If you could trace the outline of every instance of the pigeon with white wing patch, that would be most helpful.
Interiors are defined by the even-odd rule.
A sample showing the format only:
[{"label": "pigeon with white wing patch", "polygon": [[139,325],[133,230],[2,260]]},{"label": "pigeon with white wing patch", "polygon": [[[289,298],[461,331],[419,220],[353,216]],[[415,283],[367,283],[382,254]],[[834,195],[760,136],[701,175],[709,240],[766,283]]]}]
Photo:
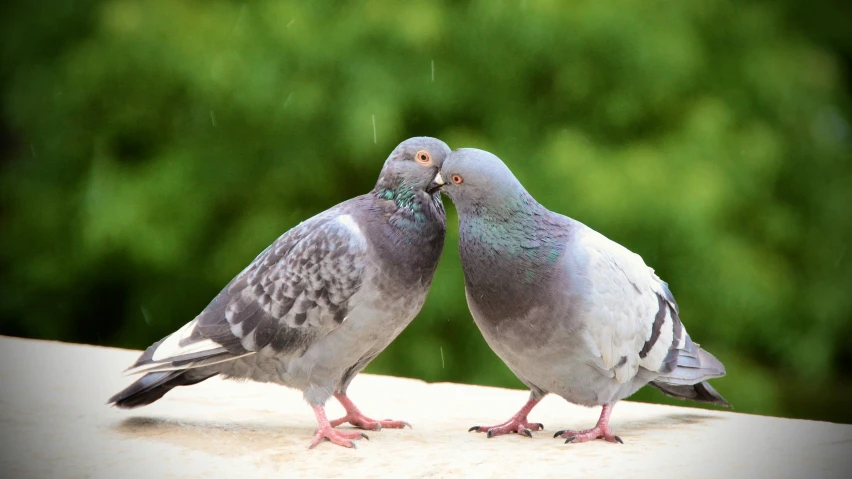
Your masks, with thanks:
[{"label": "pigeon with white wing patch", "polygon": [[[420,311],[435,272],[445,237],[445,214],[439,193],[425,191],[450,152],[446,144],[434,138],[418,137],[404,141],[390,155],[372,192],[349,200],[311,218],[282,235],[224,288],[193,321],[147,349],[128,372],[146,374],[108,401],[124,409],[153,403],[174,387],[195,384],[213,376],[271,382],[302,390],[306,400],[313,408],[319,425],[310,447],[325,439],[348,448],[365,434],[333,429],[346,421],[362,429],[401,428],[408,424],[402,421],[377,421],[364,416],[345,394],[350,381],[398,335]],[[333,395],[346,408],[346,417],[328,421],[323,405]]]},{"label": "pigeon with white wing patch", "polygon": [[610,431],[609,420],[613,405],[648,383],[670,396],[730,406],[705,380],[725,375],[724,365],[692,341],[680,320],[678,307],[667,285],[637,255],[577,221],[550,211],[533,199],[499,158],[483,150],[461,149],[450,154],[430,189],[442,189],[453,201],[459,213],[459,246],[469,310],[491,348],[529,388],[532,394],[526,405],[506,422],[498,426],[470,428],[493,436],[512,432],[532,437],[531,431],[543,429],[541,424],[528,422],[527,415],[546,393],[554,393],[575,404],[604,407],[598,422],[591,430],[557,432],[568,442],[582,442],[602,438],[611,442],[622,441]]}]

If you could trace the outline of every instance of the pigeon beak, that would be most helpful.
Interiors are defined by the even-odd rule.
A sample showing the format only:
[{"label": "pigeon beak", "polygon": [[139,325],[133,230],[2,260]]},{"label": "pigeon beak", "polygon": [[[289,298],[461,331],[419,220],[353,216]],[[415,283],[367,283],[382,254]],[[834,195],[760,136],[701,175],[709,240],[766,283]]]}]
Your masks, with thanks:
[{"label": "pigeon beak", "polygon": [[442,187],[446,184],[441,175],[439,171],[433,180],[426,189],[429,194],[433,194],[440,191]]}]

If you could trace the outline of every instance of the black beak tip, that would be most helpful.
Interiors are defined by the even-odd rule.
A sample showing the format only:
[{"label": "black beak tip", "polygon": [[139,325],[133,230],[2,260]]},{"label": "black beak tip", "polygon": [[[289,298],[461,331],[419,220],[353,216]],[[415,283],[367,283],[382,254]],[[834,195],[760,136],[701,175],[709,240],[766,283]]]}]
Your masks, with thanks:
[{"label": "black beak tip", "polygon": [[444,185],[433,182],[426,188],[426,192],[431,195],[433,195],[442,191]]}]

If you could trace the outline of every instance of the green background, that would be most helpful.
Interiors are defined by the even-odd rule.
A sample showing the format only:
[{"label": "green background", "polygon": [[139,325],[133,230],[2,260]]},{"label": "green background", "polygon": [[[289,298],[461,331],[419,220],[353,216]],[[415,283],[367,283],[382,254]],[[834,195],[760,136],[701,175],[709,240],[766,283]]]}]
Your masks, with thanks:
[{"label": "green background", "polygon": [[[539,201],[592,227],[643,256],[672,287],[691,336],[725,363],[729,376],[712,383],[739,411],[852,422],[852,212],[852,148],[849,68],[852,63],[852,35],[843,19],[852,18],[851,7],[818,3],[705,1],[321,2],[174,0],[41,0],[4,5],[0,20],[0,146],[0,333],[142,349],[193,318],[222,287],[277,236],[309,216],[372,188],[387,153],[404,138],[421,135],[439,136],[452,147],[475,146],[500,155]],[[371,372],[445,381],[522,387],[486,345],[467,312],[458,257],[456,213],[448,202],[447,248],[422,315],[367,369]],[[637,400],[673,402],[654,391],[641,391]]]}]

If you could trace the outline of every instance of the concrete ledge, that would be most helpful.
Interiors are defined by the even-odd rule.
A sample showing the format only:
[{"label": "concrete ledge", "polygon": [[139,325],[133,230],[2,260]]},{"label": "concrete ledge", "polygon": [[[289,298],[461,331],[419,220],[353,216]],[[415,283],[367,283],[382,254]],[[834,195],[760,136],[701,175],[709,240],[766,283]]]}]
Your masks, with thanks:
[{"label": "concrete ledge", "polygon": [[[350,387],[350,395],[368,416],[408,420],[416,429],[369,432],[370,441],[361,441],[355,451],[325,443],[312,450],[306,449],[315,425],[313,415],[298,392],[277,386],[212,379],[198,385],[174,390],[162,400],[146,408],[124,411],[104,406],[104,401],[131,380],[120,374],[139,353],[134,351],[0,337],[0,477],[9,478],[292,477],[493,477],[734,478],[848,478],[852,469],[852,426],[626,402],[616,406],[611,425],[626,444],[593,443],[566,445],[551,436],[558,429],[592,427],[599,411],[571,405],[550,395],[533,412],[530,419],[545,424],[546,429],[531,439],[515,435],[486,439],[484,435],[466,432],[471,425],[498,423],[510,417],[527,399],[527,392],[369,375],[358,376]],[[332,400],[328,416],[335,417],[343,410]]]}]

